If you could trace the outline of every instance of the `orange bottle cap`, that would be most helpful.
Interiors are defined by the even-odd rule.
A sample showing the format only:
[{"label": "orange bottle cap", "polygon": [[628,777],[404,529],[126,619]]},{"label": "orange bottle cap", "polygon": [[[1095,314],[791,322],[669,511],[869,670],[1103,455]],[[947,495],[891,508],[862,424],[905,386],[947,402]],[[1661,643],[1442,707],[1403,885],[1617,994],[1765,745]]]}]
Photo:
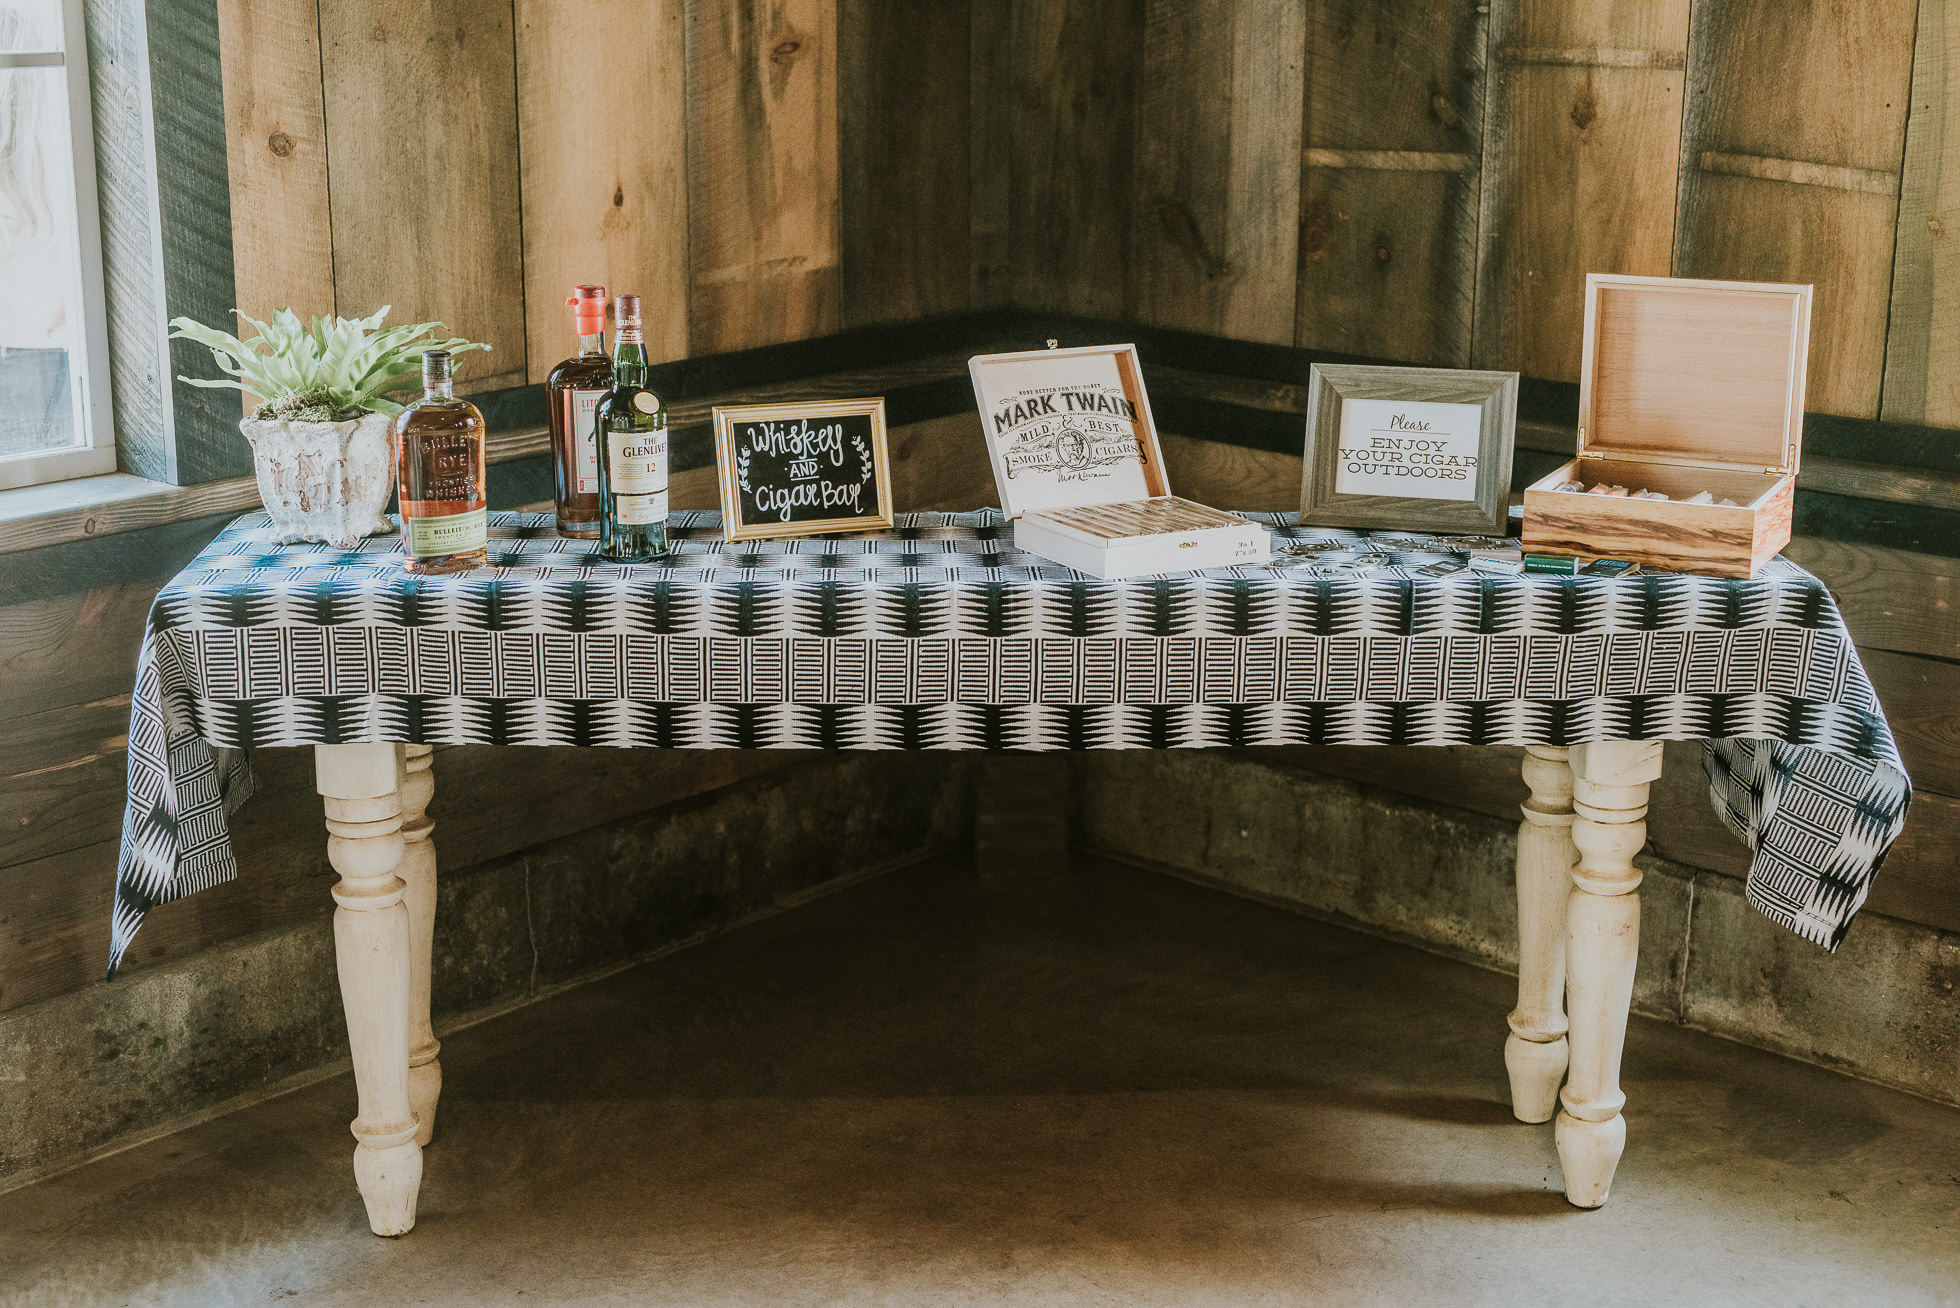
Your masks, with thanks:
[{"label": "orange bottle cap", "polygon": [[567,307],[574,307],[577,330],[580,335],[594,335],[603,330],[606,307],[606,288],[601,285],[581,284],[575,287],[575,294],[566,300]]}]

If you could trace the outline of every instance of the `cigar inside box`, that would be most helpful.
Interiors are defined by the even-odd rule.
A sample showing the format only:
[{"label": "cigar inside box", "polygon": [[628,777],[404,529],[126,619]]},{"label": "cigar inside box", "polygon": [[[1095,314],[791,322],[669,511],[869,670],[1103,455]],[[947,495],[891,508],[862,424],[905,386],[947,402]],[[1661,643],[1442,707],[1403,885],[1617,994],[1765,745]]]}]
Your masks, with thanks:
[{"label": "cigar inside box", "polygon": [[1588,490],[1595,485],[1625,487],[1629,496],[1641,488],[1666,495],[1668,503],[1686,505],[1704,491],[1715,501],[1732,500],[1737,507],[1757,507],[1775,492],[1783,478],[1765,473],[1758,474],[1728,470],[1624,462],[1607,459],[1589,459],[1566,466],[1575,468],[1572,480],[1582,481]]},{"label": "cigar inside box", "polygon": [[1242,527],[1244,520],[1222,511],[1173,496],[1155,499],[1052,509],[1043,515],[1049,522],[1108,540],[1222,527]]},{"label": "cigar inside box", "polygon": [[1264,528],[1231,514],[1175,497],[1159,497],[1146,500],[1055,508],[1023,514],[1015,523],[1016,547],[1105,579],[1141,576],[1243,563],[1263,563],[1270,558],[1270,541]]}]

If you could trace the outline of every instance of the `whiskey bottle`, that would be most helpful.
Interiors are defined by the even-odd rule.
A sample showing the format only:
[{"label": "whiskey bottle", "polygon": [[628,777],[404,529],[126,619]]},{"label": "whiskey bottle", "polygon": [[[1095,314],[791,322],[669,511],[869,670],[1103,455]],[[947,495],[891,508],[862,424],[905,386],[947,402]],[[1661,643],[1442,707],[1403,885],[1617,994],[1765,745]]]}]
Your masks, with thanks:
[{"label": "whiskey bottle", "polygon": [[602,549],[608,558],[631,561],[650,559],[667,551],[668,469],[667,411],[659,396],[646,385],[648,368],[642,334],[640,296],[622,295],[615,298],[616,339],[612,365],[612,386],[596,407],[600,496],[603,514]]},{"label": "whiskey bottle", "polygon": [[606,292],[602,285],[578,285],[566,304],[574,309],[580,353],[554,367],[547,380],[548,413],[553,451],[557,529],[562,536],[597,539],[601,534],[602,506],[600,500],[594,414],[598,403],[611,387],[612,367],[605,350],[604,331]]},{"label": "whiskey bottle", "polygon": [[404,565],[410,573],[454,573],[484,565],[487,552],[487,487],[483,417],[474,405],[454,397],[451,354],[446,350],[428,350],[422,354],[425,396],[407,407],[394,423],[398,470],[398,498],[402,517]]}]

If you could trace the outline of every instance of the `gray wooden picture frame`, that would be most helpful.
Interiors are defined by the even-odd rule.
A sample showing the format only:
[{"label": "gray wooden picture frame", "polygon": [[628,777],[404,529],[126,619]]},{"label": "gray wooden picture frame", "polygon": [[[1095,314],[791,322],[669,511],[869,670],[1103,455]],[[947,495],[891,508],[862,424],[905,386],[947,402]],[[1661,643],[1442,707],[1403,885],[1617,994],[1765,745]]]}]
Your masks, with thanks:
[{"label": "gray wooden picture frame", "polygon": [[[1519,373],[1511,372],[1357,365],[1313,364],[1310,371],[1300,519],[1301,524],[1355,528],[1416,529],[1434,532],[1505,535],[1514,444]],[[1336,493],[1342,407],[1351,398],[1482,405],[1475,497],[1467,501]]]}]

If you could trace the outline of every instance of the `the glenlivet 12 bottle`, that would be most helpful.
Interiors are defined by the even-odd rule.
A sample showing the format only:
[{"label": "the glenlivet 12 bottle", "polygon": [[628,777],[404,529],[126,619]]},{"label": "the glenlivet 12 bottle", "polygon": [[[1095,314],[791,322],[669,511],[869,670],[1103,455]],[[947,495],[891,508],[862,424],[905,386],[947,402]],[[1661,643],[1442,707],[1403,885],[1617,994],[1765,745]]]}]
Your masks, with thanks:
[{"label": "the glenlivet 12 bottle", "polygon": [[616,336],[610,390],[598,403],[596,414],[600,498],[603,512],[602,551],[609,558],[630,561],[648,560],[667,552],[668,470],[667,414],[663,401],[647,385],[648,367],[643,339],[640,296],[622,294],[614,299]]},{"label": "the glenlivet 12 bottle", "polygon": [[487,552],[487,485],[484,420],[477,407],[454,396],[451,352],[437,349],[422,353],[425,396],[406,407],[394,424],[405,569],[413,573],[449,573],[483,566]]}]

